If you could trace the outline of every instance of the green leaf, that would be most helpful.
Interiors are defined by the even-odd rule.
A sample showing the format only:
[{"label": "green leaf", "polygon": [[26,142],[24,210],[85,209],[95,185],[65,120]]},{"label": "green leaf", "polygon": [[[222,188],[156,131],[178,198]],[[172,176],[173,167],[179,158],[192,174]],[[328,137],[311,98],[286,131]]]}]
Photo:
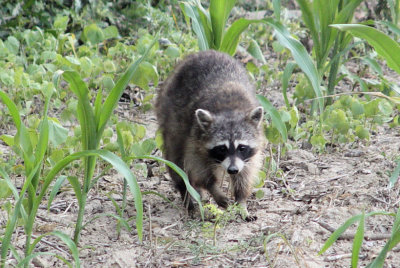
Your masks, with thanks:
[{"label": "green leaf", "polygon": [[320,255],[324,253],[341,235],[343,233],[354,223],[360,220],[362,216],[360,215],[356,215],[358,216],[354,216],[349,219],[342,225],[337,229],[336,229],[325,243],[322,248],[318,253],[318,255]]},{"label": "green leaf", "polygon": [[156,87],[158,84],[159,75],[158,74],[157,69],[155,66],[148,62],[143,62],[139,67],[137,71],[134,74],[132,78],[132,82],[142,88],[146,90],[150,89],[149,88],[149,84],[151,81],[155,83],[154,84]]},{"label": "green leaf", "polygon": [[357,136],[361,139],[366,139],[368,140],[370,136],[369,131],[367,129],[360,125],[357,125],[355,130],[356,136]]},{"label": "green leaf", "polygon": [[319,148],[317,149],[322,150],[324,147],[325,149],[325,145],[327,141],[326,140],[322,135],[313,135],[310,140],[310,142],[313,146],[314,147]]},{"label": "green leaf", "polygon": [[273,125],[277,128],[282,137],[283,141],[286,142],[288,137],[287,134],[287,130],[285,125],[283,122],[279,113],[276,109],[265,97],[261,95],[257,95],[257,98],[266,111],[271,117]]},{"label": "green leaf", "polygon": [[21,121],[19,112],[18,112],[19,110],[15,104],[4,92],[0,90],[0,97],[4,103],[7,107],[13,119],[16,129],[20,129],[19,128],[21,124]]},{"label": "green leaf", "polygon": [[68,176],[67,178],[73,189],[78,202],[79,206],[83,205],[82,194],[81,186],[79,180],[76,176]]},{"label": "green leaf", "polygon": [[101,28],[100,28],[95,24],[94,23],[85,27],[83,31],[83,37],[84,37],[86,41],[88,41],[93,45],[95,45],[101,42],[105,39],[105,36]]},{"label": "green leaf", "polygon": [[156,148],[156,143],[154,139],[145,139],[147,140],[143,141],[141,147],[142,147],[142,151],[143,151],[145,155],[150,155],[152,151]]},{"label": "green leaf", "polygon": [[59,30],[61,32],[65,32],[66,29],[68,25],[69,19],[69,17],[67,16],[57,16],[55,20],[53,25],[55,29]]},{"label": "green leaf", "polygon": [[364,39],[372,46],[373,46],[377,53],[381,56],[386,60],[388,66],[400,74],[400,45],[384,33],[372,27],[367,26],[359,24],[334,24],[330,26],[337,28],[342,31],[348,31],[353,35],[360,38]]},{"label": "green leaf", "polygon": [[333,110],[329,116],[328,121],[332,127],[336,131],[342,134],[346,134],[348,131],[350,127],[348,119],[345,112],[344,111],[340,109],[335,109],[337,110]]},{"label": "green leaf", "polygon": [[264,190],[263,192],[260,188],[256,193],[256,198],[259,199],[263,198],[265,194],[264,195]]},{"label": "green leaf", "polygon": [[164,52],[164,54],[168,56],[170,58],[174,59],[179,57],[180,56],[180,52],[178,48],[174,46],[168,46],[168,47]]},{"label": "green leaf", "polygon": [[49,120],[48,122],[49,126],[49,141],[53,144],[54,148],[63,143],[67,140],[68,134],[68,129],[67,129],[62,126],[57,122],[53,120]]},{"label": "green leaf", "polygon": [[266,64],[266,61],[264,55],[263,55],[261,50],[257,42],[253,39],[252,39],[250,43],[250,45],[248,49],[247,50],[254,58],[258,60],[264,64]]},{"label": "green leaf", "polygon": [[103,28],[104,39],[118,38],[119,34],[118,29],[117,27],[112,25],[113,26],[109,26],[104,29]]},{"label": "green leaf", "polygon": [[353,115],[354,116],[358,116],[363,114],[364,112],[364,107],[358,100],[354,99],[351,103],[351,111]]},{"label": "green leaf", "polygon": [[5,42],[4,43],[8,50],[15,55],[17,55],[19,51],[19,48],[20,44],[18,40],[13,36],[9,36]]}]

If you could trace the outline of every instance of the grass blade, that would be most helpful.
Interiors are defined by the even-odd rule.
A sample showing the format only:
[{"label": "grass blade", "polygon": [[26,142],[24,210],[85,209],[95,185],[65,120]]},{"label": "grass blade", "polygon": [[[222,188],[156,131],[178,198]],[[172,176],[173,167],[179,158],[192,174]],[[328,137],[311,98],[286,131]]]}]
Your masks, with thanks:
[{"label": "grass blade", "polygon": [[78,201],[79,206],[83,205],[82,201],[82,193],[81,186],[79,180],[76,176],[68,176],[67,178],[69,182],[73,188],[75,195]]},{"label": "grass blade", "polygon": [[261,95],[257,95],[257,99],[259,100],[261,104],[271,117],[273,125],[277,128],[282,137],[283,141],[286,142],[288,137],[287,135],[287,131],[286,127],[281,118],[279,113],[275,108],[265,97]]},{"label": "grass blade", "polygon": [[342,234],[343,233],[348,229],[351,225],[360,220],[361,216],[362,215],[356,215],[347,220],[346,222],[333,232],[326,242],[325,243],[322,248],[318,253],[318,255],[320,255],[324,253]]},{"label": "grass blade", "polygon": [[365,216],[365,215],[364,211],[361,216],[361,217],[353,242],[353,246],[352,255],[351,264],[353,268],[357,268],[359,258],[359,254],[364,237]]},{"label": "grass blade", "polygon": [[360,38],[364,39],[372,46],[373,46],[377,53],[381,56],[386,60],[388,66],[400,74],[400,45],[384,33],[374,28],[368,26],[357,24],[333,24],[331,26],[343,31],[348,31],[353,35]]}]

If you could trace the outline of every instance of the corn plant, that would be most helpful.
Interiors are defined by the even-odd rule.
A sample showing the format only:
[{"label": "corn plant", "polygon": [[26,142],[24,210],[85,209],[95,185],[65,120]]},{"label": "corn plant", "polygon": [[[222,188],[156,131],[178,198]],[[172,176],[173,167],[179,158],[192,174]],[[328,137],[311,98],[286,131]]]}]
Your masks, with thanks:
[{"label": "corn plant", "polygon": [[[337,82],[337,77],[340,60],[349,44],[351,40],[351,37],[345,33],[339,32],[334,28],[329,27],[330,24],[345,23],[351,22],[355,10],[363,0],[331,0],[327,1],[321,0],[314,1],[302,0],[297,0],[298,3],[301,9],[303,20],[310,33],[313,43],[313,53],[316,63],[316,67],[321,77],[328,71],[327,94],[331,95],[335,93],[334,89]],[[328,98],[327,104],[332,104],[332,99]]]},{"label": "corn plant", "polygon": [[209,10],[205,10],[201,4],[200,0],[193,0],[191,1],[180,2],[180,6],[185,16],[187,23],[190,24],[188,19],[191,19],[193,31],[194,31],[197,37],[200,50],[205,50],[212,49],[224,52],[231,55],[235,54],[239,41],[241,33],[247,29],[250,24],[261,22],[258,20],[250,20],[243,18],[241,18],[233,22],[231,26],[227,28],[226,25],[229,15],[237,0],[210,0]]},{"label": "corn plant", "polygon": [[[382,212],[373,212],[365,214],[357,215],[349,219],[333,233],[325,243],[319,254],[324,253],[340,236],[343,232],[353,224],[357,222],[359,223],[354,239],[351,263],[351,267],[357,267],[358,261],[358,257],[364,237],[364,223],[366,218],[377,215],[389,215],[394,217],[394,223],[392,229],[391,236],[379,254],[367,267],[383,267],[387,254],[393,248],[400,243],[400,207],[396,213]],[[356,24],[337,24],[331,26],[343,31],[347,31],[353,35],[366,40],[376,51],[376,52],[386,60],[388,66],[400,74],[400,46],[398,43],[382,32],[374,28],[368,26]],[[391,177],[389,183],[390,187],[394,185],[398,179],[400,167],[400,163],[399,162]],[[385,97],[397,105],[400,105],[400,92],[397,92],[397,96],[380,96]]]},{"label": "corn plant", "polygon": [[[52,91],[47,92],[46,97],[42,122],[40,124],[38,141],[36,147],[20,117],[16,106],[4,92],[0,91],[0,97],[6,105],[14,121],[17,131],[14,140],[14,148],[17,154],[23,157],[26,179],[19,195],[16,190],[12,188],[16,201],[15,207],[7,225],[4,237],[2,238],[1,253],[1,265],[4,266],[9,249],[21,265],[28,265],[29,260],[41,253],[33,253],[35,246],[44,236],[37,237],[31,244],[33,226],[38,208],[48,190],[51,183],[62,170],[72,162],[83,158],[84,164],[84,176],[83,185],[79,185],[79,180],[75,177],[67,177],[73,188],[78,201],[79,209],[73,241],[67,236],[59,232],[49,233],[59,237],[69,246],[75,260],[75,265],[80,266],[76,246],[79,240],[79,235],[83,227],[83,218],[87,195],[92,186],[91,181],[96,163],[96,159],[99,157],[108,162],[125,177],[135,200],[136,215],[136,225],[140,240],[142,235],[143,208],[140,189],[135,178],[126,164],[118,157],[106,150],[98,150],[101,137],[105,127],[124,89],[155,42],[155,40],[140,59],[133,63],[115,85],[102,105],[102,91],[98,92],[95,102],[94,107],[90,104],[88,88],[76,71],[59,71],[55,73],[53,81],[56,87],[61,76],[70,84],[70,89],[78,98],[77,116],[82,130],[81,146],[83,151],[72,154],[57,162],[50,171],[43,173],[44,162],[46,154],[49,136],[49,125],[47,117],[47,113]],[[16,227],[17,221],[22,215],[26,237],[25,248],[25,257],[23,260],[10,245],[12,235]],[[27,191],[27,212],[22,204]],[[0,175],[10,182],[4,171],[0,171]],[[38,181],[43,181],[41,188]],[[46,174],[42,179],[41,174]]]},{"label": "corn plant", "polygon": [[[16,201],[14,209],[9,217],[4,235],[1,239],[1,257],[0,266],[4,268],[9,248],[20,265],[27,266],[30,260],[39,255],[54,255],[58,258],[67,263],[69,262],[57,254],[46,252],[33,253],[35,246],[45,236],[51,235],[56,236],[62,240],[70,249],[76,264],[79,266],[79,262],[78,251],[76,245],[66,234],[56,231],[44,234],[38,237],[31,244],[33,226],[38,208],[45,194],[49,184],[60,169],[60,165],[54,167],[44,179],[44,184],[40,189],[39,184],[43,168],[43,164],[48,145],[49,137],[49,124],[47,114],[49,103],[52,93],[49,91],[46,97],[44,112],[39,131],[39,139],[35,146],[33,141],[21,119],[16,104],[2,91],[0,91],[0,98],[6,105],[12,117],[18,133],[14,136],[14,150],[24,161],[25,180],[22,188],[19,193],[4,170],[0,169],[0,175],[6,182],[9,188],[12,192]],[[15,249],[10,244],[12,235],[16,227],[18,218],[22,218],[24,229],[26,235],[25,246],[25,257],[20,256]],[[22,205],[24,201],[28,204],[26,208]],[[27,198],[24,197],[27,192]]]},{"label": "corn plant", "polygon": [[[103,132],[111,115],[124,91],[129,82],[135,74],[140,64],[147,55],[155,43],[157,39],[156,37],[141,58],[140,58],[128,68],[124,74],[117,82],[104,102],[102,104],[102,90],[98,91],[93,107],[89,99],[89,91],[79,74],[75,71],[57,71],[54,78],[54,83],[57,85],[61,76],[69,83],[71,91],[77,96],[78,102],[77,117],[82,131],[81,140],[81,145],[83,150],[98,150]],[[74,242],[78,243],[80,233],[82,229],[84,212],[86,203],[87,195],[93,184],[91,183],[96,163],[96,155],[92,155],[84,158],[84,178],[82,186],[76,185],[77,181],[73,184],[75,193],[78,198],[79,210],[74,235]],[[128,183],[131,188],[135,201],[135,205],[137,212],[136,224],[138,229],[139,240],[142,238],[142,214],[143,210],[140,191],[136,181],[133,183],[128,180]]]}]

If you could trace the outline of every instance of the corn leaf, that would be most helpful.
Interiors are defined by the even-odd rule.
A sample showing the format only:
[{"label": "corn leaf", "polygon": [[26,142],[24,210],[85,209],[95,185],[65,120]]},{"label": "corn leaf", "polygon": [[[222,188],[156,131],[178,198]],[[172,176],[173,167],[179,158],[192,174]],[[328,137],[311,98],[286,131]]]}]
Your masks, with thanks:
[{"label": "corn leaf", "polygon": [[235,54],[237,46],[238,46],[240,36],[243,31],[246,30],[251,23],[255,23],[262,22],[262,20],[250,20],[242,18],[241,18],[237,20],[229,27],[224,36],[221,44],[219,48],[219,50],[228,54],[232,56]]},{"label": "corn leaf", "polygon": [[343,31],[348,31],[353,35],[360,38],[364,39],[372,46],[373,46],[377,53],[381,56],[386,60],[388,66],[400,74],[400,45],[384,33],[374,28],[367,26],[359,24],[333,24],[331,26]]},{"label": "corn leaf", "polygon": [[273,125],[277,128],[282,137],[283,141],[286,142],[288,137],[287,134],[287,130],[285,125],[283,122],[279,113],[276,109],[265,97],[261,95],[257,95],[257,98],[266,111],[271,117]]},{"label": "corn leaf", "polygon": [[191,185],[187,176],[185,172],[175,164],[173,162],[154,156],[149,156],[145,155],[147,156],[138,156],[133,158],[140,159],[150,159],[155,160],[161,162],[165,164],[175,171],[183,180],[186,186],[186,188],[189,193],[195,200],[199,205],[201,216],[203,220],[204,218],[204,211],[201,200],[200,196],[197,192]]},{"label": "corn leaf", "polygon": [[193,31],[194,31],[198,39],[198,41],[199,49],[203,51],[206,50],[210,49],[209,39],[207,37],[206,31],[203,26],[202,21],[202,19],[198,13],[195,6],[192,5],[187,2],[181,2],[180,5],[181,10],[182,10],[187,21],[189,21],[188,17],[189,18],[191,19]]},{"label": "corn leaf", "polygon": [[220,48],[224,34],[225,25],[229,15],[232,9],[235,4],[236,0],[211,0],[209,9],[211,21],[213,35],[214,35],[214,48],[218,50],[218,48]]},{"label": "corn leaf", "polygon": [[136,211],[137,212],[136,219],[136,225],[138,233],[139,239],[142,240],[143,218],[143,206],[140,188],[135,177],[132,173],[128,166],[117,156],[110,152],[106,150],[87,150],[72,154],[59,161],[50,171],[46,176],[40,193],[37,200],[42,200],[47,191],[47,189],[58,173],[64,168],[72,162],[79,159],[83,157],[99,157],[113,165],[116,170],[124,176],[127,181],[130,188],[132,194],[134,198]]},{"label": "corn leaf", "polygon": [[318,104],[320,112],[322,112],[324,106],[322,97],[323,97],[322,91],[320,87],[320,78],[317,70],[310,56],[305,48],[298,40],[294,39],[284,26],[279,22],[272,19],[265,19],[264,22],[273,27],[277,35],[278,41],[284,46],[290,50],[296,62],[301,69],[305,74],[309,80],[311,84],[315,94],[318,99]]},{"label": "corn leaf", "polygon": [[[97,132],[101,134],[103,131],[113,111],[117,105],[119,100],[121,97],[126,87],[131,80],[133,76],[137,70],[140,64],[147,56],[149,52],[154,45],[158,40],[158,33],[152,42],[148,47],[142,57],[141,57],[130,66],[125,72],[122,77],[118,80],[116,84],[107,97],[101,110],[101,114],[99,118],[100,118],[97,126]],[[100,139],[100,137],[97,138]]]},{"label": "corn leaf", "polygon": [[20,129],[19,128],[21,124],[20,113],[19,115],[18,109],[14,102],[2,91],[0,89],[0,97],[2,100],[6,105],[13,119],[16,129]]}]

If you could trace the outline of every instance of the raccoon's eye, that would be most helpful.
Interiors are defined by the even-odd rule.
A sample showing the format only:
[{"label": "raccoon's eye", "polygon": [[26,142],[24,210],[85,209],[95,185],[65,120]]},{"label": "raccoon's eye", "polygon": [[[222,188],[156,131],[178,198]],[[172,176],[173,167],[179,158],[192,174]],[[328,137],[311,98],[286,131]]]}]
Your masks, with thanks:
[{"label": "raccoon's eye", "polygon": [[221,154],[223,154],[227,152],[227,147],[224,145],[220,145],[222,146],[218,146],[214,148],[215,151]]},{"label": "raccoon's eye", "polygon": [[247,150],[248,146],[243,145],[239,145],[238,147],[238,151],[241,152],[245,152]]}]

